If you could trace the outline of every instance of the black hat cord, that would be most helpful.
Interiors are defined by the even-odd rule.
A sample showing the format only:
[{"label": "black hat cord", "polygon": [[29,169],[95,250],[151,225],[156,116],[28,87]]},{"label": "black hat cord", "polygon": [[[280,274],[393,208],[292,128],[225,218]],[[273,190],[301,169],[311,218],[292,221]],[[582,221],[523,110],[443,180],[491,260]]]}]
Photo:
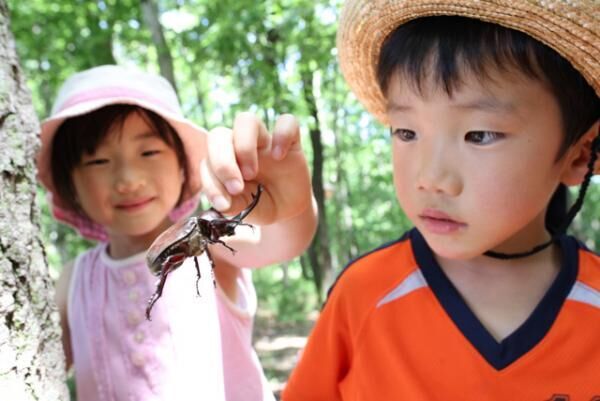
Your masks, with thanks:
[{"label": "black hat cord", "polygon": [[581,185],[578,196],[576,200],[569,210],[564,221],[560,228],[553,233],[551,239],[535,247],[528,251],[524,252],[509,254],[491,251],[484,252],[484,255],[499,259],[513,259],[525,257],[535,254],[545,249],[557,240],[560,236],[564,234],[581,208],[592,177],[594,174],[594,167],[600,151],[600,134],[592,141],[590,159],[588,163],[588,170]]}]

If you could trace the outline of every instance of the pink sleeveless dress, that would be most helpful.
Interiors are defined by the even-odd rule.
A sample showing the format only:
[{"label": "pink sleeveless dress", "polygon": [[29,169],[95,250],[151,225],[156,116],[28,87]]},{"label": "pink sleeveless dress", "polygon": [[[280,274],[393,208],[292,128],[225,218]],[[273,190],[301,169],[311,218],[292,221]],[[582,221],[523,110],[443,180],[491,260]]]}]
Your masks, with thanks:
[{"label": "pink sleeveless dress", "polygon": [[145,319],[145,310],[148,299],[154,291],[157,278],[151,274],[145,263],[145,252],[120,260],[111,259],[106,252],[105,243],[77,257],[69,290],[68,316],[74,363],[78,401],[137,401],[196,400],[225,401],[220,327],[212,275],[205,255],[199,258],[202,278],[199,283],[200,297],[196,294],[196,272],[192,258],[169,276],[163,294],[152,309],[151,322]]},{"label": "pink sleeveless dress", "polygon": [[223,353],[223,361],[225,381],[225,391],[227,401],[276,401],[269,387],[257,355],[252,345],[253,322],[257,307],[257,298],[254,286],[252,282],[252,272],[248,269],[242,269],[237,281],[238,299],[234,304],[218,286],[217,291],[217,305],[220,319]]}]

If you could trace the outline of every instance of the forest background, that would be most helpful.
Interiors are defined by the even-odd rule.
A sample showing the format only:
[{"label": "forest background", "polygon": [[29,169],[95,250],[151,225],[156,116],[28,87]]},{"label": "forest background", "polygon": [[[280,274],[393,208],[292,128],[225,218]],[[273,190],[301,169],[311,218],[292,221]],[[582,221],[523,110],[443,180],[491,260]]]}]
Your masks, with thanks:
[{"label": "forest background", "polygon": [[[256,344],[274,389],[279,388],[293,362],[293,353],[285,352],[301,346],[303,337],[310,328],[329,286],[347,262],[382,243],[398,238],[411,225],[396,203],[391,176],[389,131],[373,120],[349,92],[338,68],[334,38],[341,0],[52,0],[7,0],[18,53],[40,120],[48,116],[58,89],[63,81],[74,72],[98,65],[115,63],[144,69],[162,74],[175,86],[186,117],[209,129],[222,125],[231,126],[237,112],[251,110],[271,125],[277,115],[290,112],[299,118],[302,127],[303,145],[312,169],[313,187],[320,211],[319,229],[308,251],[295,260],[256,271],[254,278],[259,298],[259,318],[257,323]],[[58,224],[51,218],[43,189],[39,187],[39,203],[42,208],[42,236],[52,276],[56,278],[64,264],[92,245],[66,226]],[[595,180],[588,193],[587,200],[571,229],[593,249],[600,251],[600,181]],[[301,342],[277,342],[295,333]]]}]

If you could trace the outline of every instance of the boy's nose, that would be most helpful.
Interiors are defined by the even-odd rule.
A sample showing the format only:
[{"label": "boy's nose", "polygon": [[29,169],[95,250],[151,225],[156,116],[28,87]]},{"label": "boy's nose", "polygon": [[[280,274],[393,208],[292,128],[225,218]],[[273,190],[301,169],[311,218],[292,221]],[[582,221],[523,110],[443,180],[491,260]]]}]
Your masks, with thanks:
[{"label": "boy's nose", "polygon": [[458,196],[462,191],[462,184],[460,179],[456,173],[451,160],[447,160],[441,155],[428,157],[428,160],[422,160],[421,164],[418,171],[416,183],[418,191],[424,191],[451,196]]}]

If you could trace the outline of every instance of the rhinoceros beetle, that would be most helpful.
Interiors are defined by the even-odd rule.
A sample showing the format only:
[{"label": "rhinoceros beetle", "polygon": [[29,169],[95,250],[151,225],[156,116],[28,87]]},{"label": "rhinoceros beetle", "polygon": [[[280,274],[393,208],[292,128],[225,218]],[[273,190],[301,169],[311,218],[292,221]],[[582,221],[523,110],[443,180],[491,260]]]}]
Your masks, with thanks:
[{"label": "rhinoceros beetle", "polygon": [[149,248],[146,257],[147,264],[153,274],[160,277],[154,294],[150,297],[146,310],[146,318],[150,321],[150,313],[155,303],[161,296],[168,274],[181,266],[186,258],[193,256],[197,274],[196,289],[199,295],[198,283],[201,277],[197,256],[205,252],[214,270],[214,262],[208,248],[209,244],[221,244],[233,252],[236,252],[219,238],[234,235],[236,226],[251,226],[241,221],[252,211],[258,202],[263,189],[260,183],[257,188],[257,193],[252,195],[252,200],[248,207],[232,218],[227,218],[213,208],[207,210],[196,216],[191,217],[174,224],[158,236]]}]

